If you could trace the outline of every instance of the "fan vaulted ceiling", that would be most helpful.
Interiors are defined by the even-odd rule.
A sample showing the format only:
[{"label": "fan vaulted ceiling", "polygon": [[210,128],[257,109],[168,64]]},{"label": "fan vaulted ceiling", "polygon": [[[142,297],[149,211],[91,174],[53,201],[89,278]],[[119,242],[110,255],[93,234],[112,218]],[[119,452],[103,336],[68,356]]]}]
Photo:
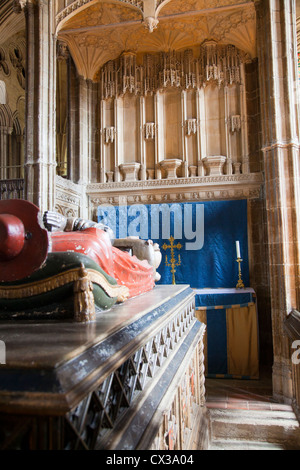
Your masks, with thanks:
[{"label": "fan vaulted ceiling", "polygon": [[178,50],[189,48],[196,49],[206,39],[212,39],[224,44],[233,44],[248,54],[251,59],[256,56],[256,31],[255,8],[252,0],[245,1],[237,0],[150,0],[94,1],[82,0],[78,2],[70,2],[70,10],[65,8],[57,12],[57,27],[58,39],[64,41],[68,46],[77,68],[79,74],[88,79],[97,80],[97,74],[102,65],[109,60],[117,58],[123,51],[134,51],[138,56],[146,52],[154,53],[159,51]]}]

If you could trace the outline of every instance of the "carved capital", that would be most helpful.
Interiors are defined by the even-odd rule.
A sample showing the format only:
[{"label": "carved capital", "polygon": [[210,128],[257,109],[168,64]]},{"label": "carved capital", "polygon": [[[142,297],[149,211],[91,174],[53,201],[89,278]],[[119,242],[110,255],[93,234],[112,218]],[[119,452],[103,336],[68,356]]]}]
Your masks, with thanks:
[{"label": "carved capital", "polygon": [[30,6],[48,6],[48,0],[13,0],[13,5],[12,5],[14,13],[20,13]]},{"label": "carved capital", "polygon": [[64,41],[58,41],[57,44],[57,59],[62,60],[67,60],[69,57],[70,56],[68,46]]},{"label": "carved capital", "polygon": [[27,0],[13,0],[13,4],[12,7],[14,12],[17,13],[21,13],[25,8],[27,4]]},{"label": "carved capital", "polygon": [[260,18],[262,17],[262,4],[261,0],[251,0],[253,1],[256,13],[256,16]]}]

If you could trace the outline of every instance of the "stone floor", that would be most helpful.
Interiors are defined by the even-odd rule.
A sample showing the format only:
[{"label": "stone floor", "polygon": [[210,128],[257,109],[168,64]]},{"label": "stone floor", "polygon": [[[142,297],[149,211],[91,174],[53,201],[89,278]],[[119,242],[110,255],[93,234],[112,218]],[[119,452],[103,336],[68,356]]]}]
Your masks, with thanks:
[{"label": "stone floor", "polygon": [[261,409],[270,410],[288,410],[292,409],[289,405],[279,404],[272,398],[272,383],[271,374],[265,371],[259,380],[218,379],[206,379],[205,385],[206,389],[207,408],[230,409],[236,409],[257,410]]},{"label": "stone floor", "polygon": [[300,439],[298,448],[299,430],[299,424],[290,405],[279,403],[272,397],[272,382],[270,373],[263,371],[259,380],[248,380],[206,379],[206,404],[210,414],[211,424],[211,441],[210,450],[285,450],[290,447],[300,449]]}]

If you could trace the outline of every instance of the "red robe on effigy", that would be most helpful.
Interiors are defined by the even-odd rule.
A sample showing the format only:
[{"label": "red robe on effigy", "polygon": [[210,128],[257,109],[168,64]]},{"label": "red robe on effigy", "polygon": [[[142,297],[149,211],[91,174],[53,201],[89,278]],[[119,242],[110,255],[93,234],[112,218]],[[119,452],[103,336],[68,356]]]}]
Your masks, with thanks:
[{"label": "red robe on effigy", "polygon": [[122,251],[117,248],[112,246],[109,236],[105,231],[95,227],[91,227],[81,231],[67,232],[51,232],[52,252],[67,252],[69,251],[83,254],[89,257],[94,261],[109,275],[116,279],[119,285],[124,285],[128,287],[129,291],[129,297],[133,297],[150,290],[154,287],[154,271],[152,266],[146,261],[142,261],[126,252]]}]

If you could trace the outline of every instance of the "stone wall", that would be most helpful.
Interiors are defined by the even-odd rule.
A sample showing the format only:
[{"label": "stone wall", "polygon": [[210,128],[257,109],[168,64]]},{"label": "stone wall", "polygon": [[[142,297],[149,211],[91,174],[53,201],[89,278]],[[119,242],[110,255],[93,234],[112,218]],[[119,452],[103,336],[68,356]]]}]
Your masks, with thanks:
[{"label": "stone wall", "polygon": [[246,105],[247,99],[245,65],[249,59],[247,55],[233,46],[224,46],[214,41],[207,41],[200,46],[178,52],[172,51],[168,53],[137,55],[133,53],[124,53],[118,59],[109,61],[100,71],[100,153],[101,183],[167,178],[171,175],[180,177],[249,173],[248,125]]},{"label": "stone wall", "polygon": [[7,39],[0,43],[0,146],[0,164],[1,168],[0,175],[1,179],[7,179],[22,178],[24,175],[23,163],[24,165],[24,139],[25,117],[25,81],[26,51],[26,43],[24,33],[20,33],[12,38]]}]

